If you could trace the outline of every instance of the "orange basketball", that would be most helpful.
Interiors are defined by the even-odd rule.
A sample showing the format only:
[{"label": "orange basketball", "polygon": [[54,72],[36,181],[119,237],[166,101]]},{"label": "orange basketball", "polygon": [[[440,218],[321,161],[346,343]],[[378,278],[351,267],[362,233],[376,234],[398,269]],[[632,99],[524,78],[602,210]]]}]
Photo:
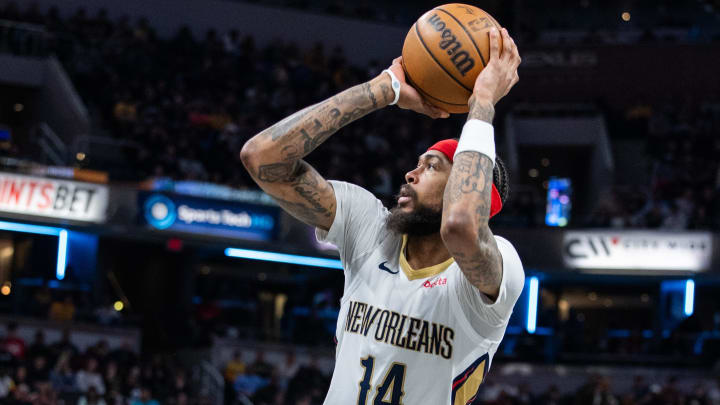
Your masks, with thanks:
[{"label": "orange basketball", "polygon": [[492,27],[501,28],[498,22],[490,15],[478,7],[462,4],[447,4],[436,7],[420,17],[407,34],[402,53],[406,80],[425,97],[427,101],[451,113],[465,113],[469,110],[467,103],[478,75],[487,64],[490,56],[489,41],[489,31]]}]

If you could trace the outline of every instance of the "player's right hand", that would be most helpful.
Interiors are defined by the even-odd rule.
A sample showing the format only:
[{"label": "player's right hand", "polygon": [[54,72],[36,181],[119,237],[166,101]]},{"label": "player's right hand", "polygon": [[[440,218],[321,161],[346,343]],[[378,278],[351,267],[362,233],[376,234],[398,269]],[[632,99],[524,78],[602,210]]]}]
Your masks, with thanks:
[{"label": "player's right hand", "polygon": [[[476,101],[486,101],[495,104],[502,98],[509,93],[510,89],[519,81],[518,70],[521,60],[516,44],[504,27],[502,30],[493,29],[489,32],[490,42],[490,57],[489,62],[485,68],[479,74],[473,89],[473,96]],[[500,43],[500,38],[502,38],[502,46]]]},{"label": "player's right hand", "polygon": [[449,118],[449,113],[429,103],[410,85],[406,81],[404,70],[402,64],[402,56],[394,59],[392,64],[388,69],[392,71],[401,83],[400,94],[397,104],[400,108],[407,109],[426,115],[432,118]]}]

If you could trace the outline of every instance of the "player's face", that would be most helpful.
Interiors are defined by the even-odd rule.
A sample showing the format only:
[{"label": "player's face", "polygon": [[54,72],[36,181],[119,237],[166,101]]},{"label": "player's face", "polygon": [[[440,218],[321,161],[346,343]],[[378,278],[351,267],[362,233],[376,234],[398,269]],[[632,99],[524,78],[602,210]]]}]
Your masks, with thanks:
[{"label": "player's face", "polygon": [[405,212],[409,212],[420,206],[435,208],[441,211],[444,191],[447,182],[451,171],[452,165],[446,157],[442,153],[433,150],[425,153],[419,157],[417,167],[405,174],[406,184],[402,186],[397,202],[398,206]]},{"label": "player's face", "polygon": [[387,226],[391,231],[413,235],[426,235],[439,232],[442,218],[442,206],[444,189],[448,179],[452,166],[448,159],[441,153],[436,151],[429,151],[419,158],[417,167],[405,175],[406,183],[401,188],[400,192],[397,196],[397,205],[392,209],[387,221]]}]

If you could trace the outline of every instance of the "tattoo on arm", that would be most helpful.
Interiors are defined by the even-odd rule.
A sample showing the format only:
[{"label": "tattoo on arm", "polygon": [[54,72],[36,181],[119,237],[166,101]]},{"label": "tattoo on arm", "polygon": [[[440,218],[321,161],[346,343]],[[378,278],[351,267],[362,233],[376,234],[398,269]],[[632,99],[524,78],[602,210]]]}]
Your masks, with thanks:
[{"label": "tattoo on arm", "polygon": [[444,199],[444,209],[449,210],[459,207],[464,211],[473,213],[474,221],[477,231],[477,241],[472,245],[460,243],[450,243],[446,245],[449,251],[470,283],[489,295],[493,297],[500,285],[502,274],[502,259],[491,231],[487,225],[490,213],[493,164],[490,158],[478,152],[470,151],[460,152],[455,158],[452,171],[445,190]]},{"label": "tattoo on arm", "polygon": [[341,128],[392,101],[394,94],[382,78],[353,87],[322,102],[306,108],[282,120],[251,139],[245,156],[244,163],[261,188],[275,199],[282,208],[302,221],[324,229],[329,228],[334,217],[336,202],[333,187],[302,159]]},{"label": "tattoo on arm", "polygon": [[470,151],[460,152],[455,158],[452,171],[445,190],[445,204],[448,208],[454,204],[461,202],[468,194],[474,194],[468,202],[472,202],[474,206],[471,211],[484,214],[477,218],[480,224],[489,219],[491,196],[491,191],[493,174],[493,164],[490,158],[478,152]]},{"label": "tattoo on arm", "polygon": [[[288,117],[269,128],[265,132],[272,142],[287,145],[293,145],[298,149],[302,144],[302,154],[297,159],[304,157],[341,128],[350,123],[379,108],[379,104],[370,82],[349,89],[321,103],[311,106]],[[383,100],[388,99],[381,85],[380,90],[383,94]]]},{"label": "tattoo on arm", "polygon": [[334,203],[327,207],[323,202],[328,200],[328,194],[332,195],[333,191],[332,186],[328,183],[307,163],[301,160],[297,164],[297,168],[284,180],[290,182],[291,191],[282,197],[274,194],[270,194],[278,203],[284,209],[302,221],[311,224],[315,224],[324,218],[330,218],[334,210]]},{"label": "tattoo on arm", "polygon": [[[482,286],[496,286],[498,289],[502,280],[502,264],[499,252],[491,252],[484,250],[479,250],[473,254],[467,254],[462,251],[451,251],[450,253],[455,259],[464,275],[471,284],[479,288]],[[500,271],[495,270],[500,268]]]},{"label": "tattoo on arm", "polygon": [[468,120],[472,119],[476,119],[484,121],[492,124],[495,112],[494,106],[492,103],[482,102],[477,101],[474,96],[471,96],[469,102],[469,107]]}]

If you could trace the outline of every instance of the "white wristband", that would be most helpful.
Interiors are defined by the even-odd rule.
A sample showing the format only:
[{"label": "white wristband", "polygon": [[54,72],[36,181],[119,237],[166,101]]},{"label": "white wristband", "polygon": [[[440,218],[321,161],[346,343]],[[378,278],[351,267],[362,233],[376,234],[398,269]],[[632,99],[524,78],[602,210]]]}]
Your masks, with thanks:
[{"label": "white wristband", "polygon": [[493,166],[495,163],[495,156],[494,129],[492,125],[484,121],[475,119],[471,119],[465,123],[454,157],[454,158],[460,153],[466,151],[475,151],[488,156],[493,162]]},{"label": "white wristband", "polygon": [[388,69],[386,69],[382,72],[387,73],[388,73],[391,79],[391,87],[393,90],[395,95],[394,100],[388,105],[394,105],[398,102],[400,95],[400,90],[401,84],[400,82],[392,71]]}]

